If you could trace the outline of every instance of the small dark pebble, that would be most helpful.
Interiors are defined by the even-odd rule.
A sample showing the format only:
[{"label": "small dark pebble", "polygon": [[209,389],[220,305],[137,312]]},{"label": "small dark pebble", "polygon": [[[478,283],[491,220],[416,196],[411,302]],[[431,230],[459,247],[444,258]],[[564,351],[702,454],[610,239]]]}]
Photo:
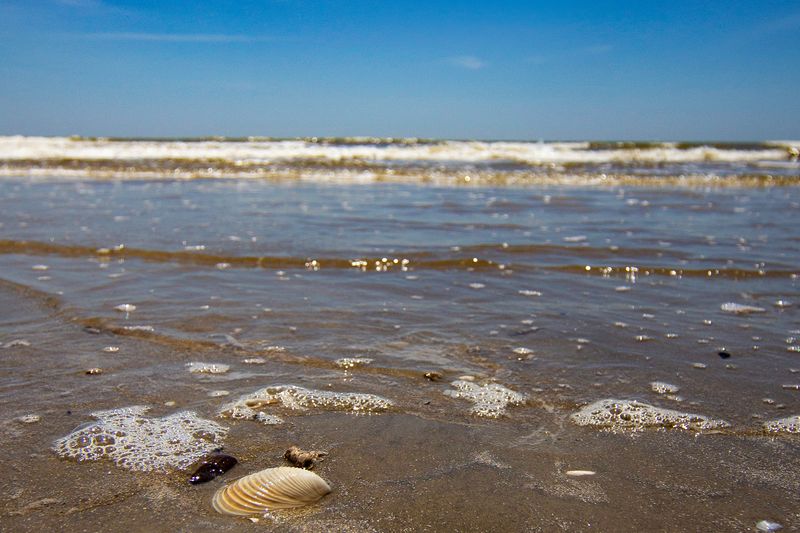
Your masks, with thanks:
[{"label": "small dark pebble", "polygon": [[235,466],[239,462],[234,457],[227,455],[217,454],[207,457],[189,479],[189,484],[198,484],[207,482],[218,476],[223,474]]},{"label": "small dark pebble", "polygon": [[72,411],[71,410],[67,410],[66,413],[67,415],[71,415],[72,413]]},{"label": "small dark pebble", "polygon": [[97,328],[89,326],[87,326],[83,328],[86,333],[93,334],[100,334],[101,330]]},{"label": "small dark pebble", "polygon": [[731,357],[731,354],[725,351],[722,351],[718,352],[718,354],[721,358],[726,359]]}]

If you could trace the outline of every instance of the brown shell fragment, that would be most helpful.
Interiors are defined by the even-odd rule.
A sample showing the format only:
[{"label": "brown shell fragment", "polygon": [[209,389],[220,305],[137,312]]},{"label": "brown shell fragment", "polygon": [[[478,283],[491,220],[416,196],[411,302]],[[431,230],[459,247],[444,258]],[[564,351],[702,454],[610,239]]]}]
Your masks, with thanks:
[{"label": "brown shell fragment", "polygon": [[307,469],[313,468],[315,462],[327,454],[326,452],[312,451],[306,451],[302,450],[296,446],[292,446],[285,452],[284,457],[289,463],[296,467]]},{"label": "brown shell fragment", "polygon": [[298,507],[312,504],[332,491],[328,483],[315,473],[300,468],[288,467],[279,467],[262,470],[239,479],[217,491],[212,500],[212,505],[216,511],[222,514],[238,516],[248,516],[259,515],[272,510]]}]

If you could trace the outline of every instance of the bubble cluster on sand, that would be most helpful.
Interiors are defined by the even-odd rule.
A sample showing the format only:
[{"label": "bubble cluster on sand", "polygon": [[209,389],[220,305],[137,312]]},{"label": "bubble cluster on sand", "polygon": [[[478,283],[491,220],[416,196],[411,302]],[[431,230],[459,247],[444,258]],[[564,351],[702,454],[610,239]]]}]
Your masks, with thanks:
[{"label": "bubble cluster on sand", "polygon": [[519,290],[518,293],[524,296],[529,296],[533,297],[537,296],[541,296],[543,294],[539,291],[534,290],[522,289],[524,290]]},{"label": "bubble cluster on sand", "polygon": [[226,405],[219,411],[219,416],[235,419],[251,420],[259,422],[266,425],[276,425],[284,423],[283,419],[277,416],[265,413],[250,407],[239,401]]},{"label": "bubble cluster on sand", "polygon": [[127,331],[135,331],[152,332],[155,330],[153,326],[149,325],[133,325],[131,326],[123,326],[123,329]]},{"label": "bubble cluster on sand", "polygon": [[766,311],[764,308],[742,304],[735,303],[731,302],[723,303],[720,307],[722,311],[730,313],[739,314],[762,313]]},{"label": "bubble cluster on sand", "polygon": [[227,432],[226,428],[212,421],[200,418],[196,413],[189,411],[180,412],[160,418],[150,418],[142,416],[150,409],[146,406],[134,406],[91,413],[99,422],[82,426],[53,444],[53,450],[61,456],[79,461],[109,459],[119,466],[136,471],[165,470],[169,468],[181,469],[187,467],[204,455],[219,447]]},{"label": "bubble cluster on sand", "polygon": [[483,385],[461,379],[450,383],[454,390],[445,390],[443,394],[455,398],[462,398],[474,403],[471,412],[479,417],[497,418],[505,414],[507,405],[519,405],[527,399],[526,395],[514,391],[496,383],[491,383]]},{"label": "bubble cluster on sand", "polygon": [[776,432],[797,434],[800,433],[800,415],[795,415],[784,418],[771,421],[764,423],[765,430],[769,432]]},{"label": "bubble cluster on sand", "polygon": [[581,426],[589,426],[612,429],[641,430],[648,428],[660,428],[694,430],[704,430],[728,427],[728,423],[722,420],[712,419],[701,415],[660,408],[636,401],[612,399],[602,399],[584,407],[571,416],[572,421]]},{"label": "bubble cluster on sand", "polygon": [[681,389],[677,386],[665,382],[655,381],[650,383],[651,390],[658,394],[674,394],[678,393]]},{"label": "bubble cluster on sand", "polygon": [[354,358],[341,358],[336,360],[335,362],[338,366],[342,368],[349,369],[353,368],[357,366],[362,366],[367,365],[373,362],[373,359],[369,358],[359,357]]},{"label": "bubble cluster on sand", "polygon": [[16,339],[3,344],[2,346],[4,349],[18,347],[28,347],[32,344],[30,342],[24,339]]},{"label": "bubble cluster on sand", "polygon": [[199,373],[220,374],[228,372],[230,368],[228,364],[217,363],[191,362],[186,364],[186,365],[191,373]]},{"label": "bubble cluster on sand", "polygon": [[264,423],[271,424],[283,422],[280,418],[262,412],[269,406],[279,406],[286,409],[295,410],[303,410],[311,408],[358,412],[377,412],[386,410],[393,405],[392,401],[377,395],[363,393],[323,391],[308,389],[292,385],[277,385],[263,388],[240,398],[236,401],[221,407],[220,416],[239,419],[253,419]]}]

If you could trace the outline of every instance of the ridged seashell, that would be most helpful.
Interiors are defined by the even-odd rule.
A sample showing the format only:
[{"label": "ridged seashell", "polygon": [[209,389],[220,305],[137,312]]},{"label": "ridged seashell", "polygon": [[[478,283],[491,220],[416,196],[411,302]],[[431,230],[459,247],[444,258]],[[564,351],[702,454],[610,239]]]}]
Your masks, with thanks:
[{"label": "ridged seashell", "polygon": [[332,491],[328,483],[315,473],[300,468],[288,467],[278,467],[263,470],[241,478],[217,491],[212,500],[212,505],[217,512],[230,515],[245,516],[262,514],[271,510],[297,507],[312,504]]}]

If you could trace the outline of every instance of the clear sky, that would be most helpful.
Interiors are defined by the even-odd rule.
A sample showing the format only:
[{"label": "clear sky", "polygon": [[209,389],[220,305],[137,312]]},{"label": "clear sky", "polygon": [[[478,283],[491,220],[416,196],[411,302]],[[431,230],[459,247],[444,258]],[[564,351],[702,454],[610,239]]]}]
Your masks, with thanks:
[{"label": "clear sky", "polygon": [[264,135],[269,136],[341,136],[358,135],[501,139],[626,139],[747,140],[800,138],[800,2],[794,1],[534,1],[271,0],[189,1],[151,0],[0,0],[0,134],[138,136]]}]

